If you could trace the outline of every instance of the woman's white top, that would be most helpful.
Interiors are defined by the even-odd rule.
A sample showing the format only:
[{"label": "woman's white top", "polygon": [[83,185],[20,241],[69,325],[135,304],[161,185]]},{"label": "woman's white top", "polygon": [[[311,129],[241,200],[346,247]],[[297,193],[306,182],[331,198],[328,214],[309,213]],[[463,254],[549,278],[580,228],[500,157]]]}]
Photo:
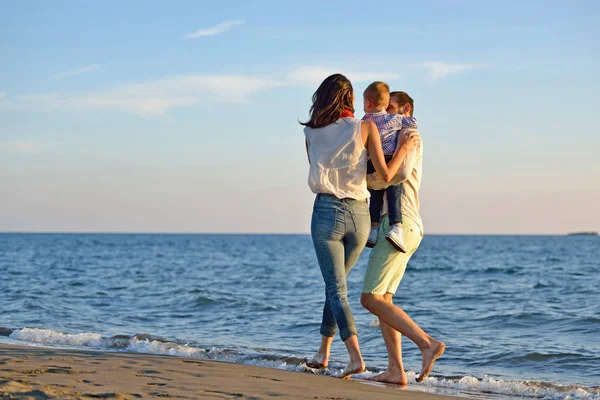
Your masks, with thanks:
[{"label": "woman's white top", "polygon": [[367,151],[363,143],[361,135],[361,120],[347,117],[341,118],[327,126],[316,129],[305,127],[304,132],[307,141],[310,164],[308,183],[313,193],[323,193],[335,195],[338,199],[349,198],[360,200],[368,198],[370,195],[367,189],[366,179],[367,163]]}]

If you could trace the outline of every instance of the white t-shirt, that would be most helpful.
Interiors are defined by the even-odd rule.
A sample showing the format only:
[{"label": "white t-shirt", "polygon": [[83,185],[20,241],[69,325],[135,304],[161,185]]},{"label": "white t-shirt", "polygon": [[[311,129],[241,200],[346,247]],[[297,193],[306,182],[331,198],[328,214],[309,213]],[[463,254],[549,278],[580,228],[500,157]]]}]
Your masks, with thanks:
[{"label": "white t-shirt", "polygon": [[310,166],[308,181],[309,186],[314,193],[325,193],[334,195],[338,198],[350,198],[358,200],[367,199],[370,195],[366,185],[367,151],[363,143],[361,133],[361,120],[347,117],[341,118],[327,126],[316,129],[305,127],[304,132],[307,141]]}]

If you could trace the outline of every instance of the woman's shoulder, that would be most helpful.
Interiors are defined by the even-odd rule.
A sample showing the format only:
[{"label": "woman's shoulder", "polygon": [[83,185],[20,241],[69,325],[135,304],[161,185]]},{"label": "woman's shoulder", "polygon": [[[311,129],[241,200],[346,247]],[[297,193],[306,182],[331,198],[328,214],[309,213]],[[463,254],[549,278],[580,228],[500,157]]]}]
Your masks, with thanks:
[{"label": "woman's shoulder", "polygon": [[303,131],[304,134],[307,138],[312,132],[313,130],[314,129],[307,126],[304,126]]},{"label": "woman's shoulder", "polygon": [[347,123],[356,124],[361,122],[361,119],[359,119],[355,117],[341,117],[343,118],[339,118],[335,123],[339,123],[343,122]]},{"label": "woman's shoulder", "polygon": [[331,124],[327,126],[336,129],[347,130],[349,126],[353,132],[355,130],[361,125],[362,120],[352,117],[342,117],[344,118],[340,118]]}]

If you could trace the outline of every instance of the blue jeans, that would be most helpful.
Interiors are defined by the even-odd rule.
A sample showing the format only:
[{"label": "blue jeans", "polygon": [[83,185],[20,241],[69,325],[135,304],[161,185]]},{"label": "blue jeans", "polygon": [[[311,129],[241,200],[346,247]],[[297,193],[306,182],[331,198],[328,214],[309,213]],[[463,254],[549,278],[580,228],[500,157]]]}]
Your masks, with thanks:
[{"label": "blue jeans", "polygon": [[318,194],[315,200],[311,225],[311,234],[316,254],[324,281],[326,296],[320,333],[324,336],[331,337],[335,336],[336,324],[339,328],[341,339],[345,340],[352,335],[358,335],[353,315],[348,302],[347,293],[346,277],[360,255],[366,244],[370,228],[370,221],[368,204],[366,200],[340,199],[328,194]]},{"label": "blue jeans", "polygon": [[[382,190],[376,190],[368,189],[371,195],[369,208],[371,216],[371,222],[379,223],[381,220],[381,214],[383,206],[384,196],[387,195],[389,220],[391,225],[402,223],[401,199],[403,192],[403,184],[401,183]],[[367,165],[367,173],[369,174],[375,172],[375,169],[370,159]],[[386,155],[385,159],[387,163],[392,159],[393,155]]]}]

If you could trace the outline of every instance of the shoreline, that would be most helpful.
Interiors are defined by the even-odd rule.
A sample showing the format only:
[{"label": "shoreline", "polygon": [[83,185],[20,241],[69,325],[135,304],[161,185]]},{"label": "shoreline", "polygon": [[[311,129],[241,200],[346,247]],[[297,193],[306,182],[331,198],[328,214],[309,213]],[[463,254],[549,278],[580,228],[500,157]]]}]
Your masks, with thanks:
[{"label": "shoreline", "polygon": [[167,397],[184,399],[205,398],[210,399],[249,398],[258,399],[276,397],[288,399],[396,399],[439,400],[458,398],[444,395],[426,393],[394,385],[373,384],[357,380],[343,380],[326,376],[209,360],[166,355],[22,346],[18,345],[0,344],[0,398],[65,399],[95,398],[118,399],[130,399],[152,397]]}]

